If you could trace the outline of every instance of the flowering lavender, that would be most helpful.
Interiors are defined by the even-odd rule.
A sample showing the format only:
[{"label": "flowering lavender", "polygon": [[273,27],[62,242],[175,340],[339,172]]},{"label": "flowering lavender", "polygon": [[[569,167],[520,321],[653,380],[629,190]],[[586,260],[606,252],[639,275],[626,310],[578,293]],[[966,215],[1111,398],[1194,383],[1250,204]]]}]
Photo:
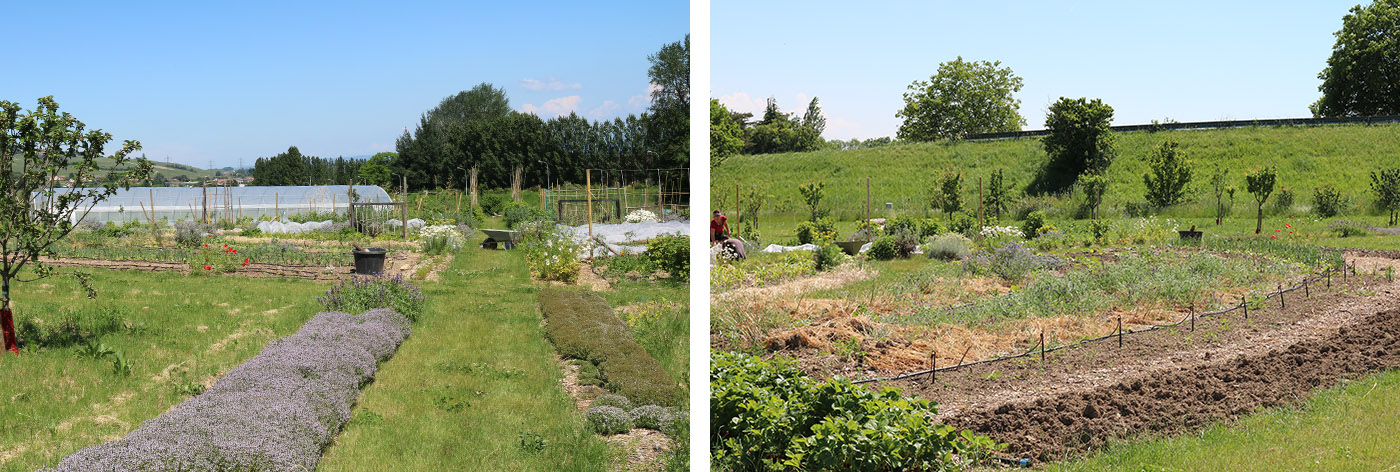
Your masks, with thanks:
[{"label": "flowering lavender", "polygon": [[1022,246],[1018,243],[1013,242],[995,250],[993,253],[980,252],[965,256],[962,261],[965,271],[978,275],[994,274],[1012,282],[1022,282],[1029,273],[1039,270],[1053,270],[1062,267],[1065,261],[1053,255],[1040,255]]},{"label": "flowering lavender", "polygon": [[146,422],[123,439],[85,448],[63,460],[51,471],[266,470],[315,470],[322,451],[350,417],[350,408],[363,385],[374,377],[378,362],[388,359],[410,332],[408,319],[390,310],[378,309],[355,315],[339,312],[322,312],[311,319],[297,333],[269,344],[261,353],[233,369],[207,391],[180,404],[168,412]]},{"label": "flowering lavender", "polygon": [[326,294],[318,299],[326,310],[358,313],[377,308],[387,308],[401,314],[411,321],[416,321],[423,309],[425,300],[419,287],[404,280],[400,274],[390,276],[385,275],[371,276],[359,276],[344,280],[332,287]]}]

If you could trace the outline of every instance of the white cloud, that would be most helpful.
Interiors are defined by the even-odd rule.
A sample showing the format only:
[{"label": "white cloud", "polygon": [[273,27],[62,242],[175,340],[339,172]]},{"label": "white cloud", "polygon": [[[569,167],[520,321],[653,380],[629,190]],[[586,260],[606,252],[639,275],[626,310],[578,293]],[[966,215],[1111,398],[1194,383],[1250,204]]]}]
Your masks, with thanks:
[{"label": "white cloud", "polygon": [[761,116],[766,107],[766,99],[753,97],[743,92],[736,92],[731,94],[721,96],[718,98],[719,102],[731,111],[743,113],[751,113],[757,116]]},{"label": "white cloud", "polygon": [[577,111],[581,97],[577,95],[555,98],[545,102],[538,107],[532,104],[525,104],[520,107],[520,111],[524,113],[531,113],[546,119],[568,114]]},{"label": "white cloud", "polygon": [[534,91],[557,91],[582,89],[581,83],[564,83],[555,77],[551,77],[545,80],[541,80],[530,78],[525,78],[521,80],[521,86],[527,90]]},{"label": "white cloud", "polygon": [[641,111],[651,105],[651,96],[653,92],[660,90],[660,86],[654,83],[649,83],[644,93],[630,97],[628,100],[629,109],[636,111]]},{"label": "white cloud", "polygon": [[828,139],[849,139],[864,136],[863,131],[859,123],[846,120],[836,117],[831,116],[823,110],[823,115],[827,116],[826,127],[823,136]]},{"label": "white cloud", "polygon": [[620,108],[619,104],[610,100],[605,100],[601,105],[590,110],[586,114],[587,117],[593,120],[600,120],[612,118]]}]

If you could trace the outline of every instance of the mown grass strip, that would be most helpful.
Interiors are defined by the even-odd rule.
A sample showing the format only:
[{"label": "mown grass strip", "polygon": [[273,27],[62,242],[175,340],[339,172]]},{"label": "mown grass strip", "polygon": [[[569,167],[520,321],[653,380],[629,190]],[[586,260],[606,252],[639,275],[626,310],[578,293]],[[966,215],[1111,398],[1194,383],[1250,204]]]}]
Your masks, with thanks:
[{"label": "mown grass strip", "polygon": [[640,405],[676,406],[683,403],[683,391],[655,359],[635,341],[627,325],[617,316],[605,299],[587,290],[550,286],[540,291],[540,305],[547,321],[546,334],[555,345],[561,355],[590,361],[597,364],[606,381],[606,388],[630,399]]},{"label": "mown grass strip", "polygon": [[587,430],[570,397],[560,388],[561,370],[555,359],[554,348],[544,338],[536,305],[538,293],[519,252],[467,249],[459,253],[442,275],[442,282],[423,286],[428,305],[410,337],[391,360],[383,364],[374,383],[364,390],[348,424],[323,457],[320,471],[397,470],[516,470],[599,471],[608,469],[610,448]]}]

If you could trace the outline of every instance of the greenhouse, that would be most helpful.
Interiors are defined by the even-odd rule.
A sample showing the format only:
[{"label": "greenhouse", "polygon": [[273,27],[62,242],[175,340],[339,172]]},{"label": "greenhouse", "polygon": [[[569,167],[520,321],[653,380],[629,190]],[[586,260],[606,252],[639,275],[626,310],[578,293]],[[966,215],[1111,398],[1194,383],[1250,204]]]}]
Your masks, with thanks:
[{"label": "greenhouse", "polygon": [[[271,186],[187,188],[181,187],[134,187],[117,193],[93,207],[82,221],[96,223],[138,221],[144,223],[153,221],[171,224],[180,220],[199,220],[210,221],[266,218],[270,219],[299,214],[316,213],[347,213],[350,203],[392,203],[392,199],[384,189],[372,185],[327,185],[323,186]],[[33,205],[42,205],[47,198],[36,194]],[[55,189],[55,197],[74,189]],[[73,214],[74,224],[82,216],[81,209]]]}]

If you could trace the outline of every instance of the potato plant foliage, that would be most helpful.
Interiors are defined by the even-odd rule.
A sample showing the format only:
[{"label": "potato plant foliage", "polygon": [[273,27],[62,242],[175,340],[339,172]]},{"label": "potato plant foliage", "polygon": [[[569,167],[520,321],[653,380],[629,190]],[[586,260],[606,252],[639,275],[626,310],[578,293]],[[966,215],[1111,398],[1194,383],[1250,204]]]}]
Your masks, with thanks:
[{"label": "potato plant foliage", "polygon": [[711,453],[717,469],[785,471],[816,470],[910,471],[959,470],[963,464],[977,462],[1003,447],[990,439],[931,421],[936,406],[923,399],[902,396],[898,389],[888,387],[876,393],[840,378],[819,382],[801,373],[788,359],[765,360],[745,354],[713,352],[711,375]]}]

